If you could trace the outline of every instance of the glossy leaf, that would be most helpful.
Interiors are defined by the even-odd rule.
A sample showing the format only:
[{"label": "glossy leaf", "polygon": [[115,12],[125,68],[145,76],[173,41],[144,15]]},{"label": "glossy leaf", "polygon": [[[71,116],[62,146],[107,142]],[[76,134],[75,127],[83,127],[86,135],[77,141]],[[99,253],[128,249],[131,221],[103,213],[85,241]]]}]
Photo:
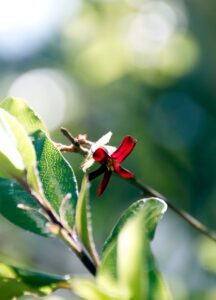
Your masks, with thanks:
[{"label": "glossy leaf", "polygon": [[9,178],[22,178],[22,177],[24,173],[25,166],[22,158],[18,150],[18,148],[16,140],[6,120],[5,119],[5,115],[3,110],[0,110],[0,177]]},{"label": "glossy leaf", "polygon": [[[98,271],[98,276],[108,278],[111,280],[115,280],[118,278],[117,261],[117,243],[119,235],[126,224],[138,214],[142,212],[142,222],[140,223],[140,227],[137,233],[133,232],[135,236],[142,233],[143,237],[138,237],[142,240],[144,239],[149,242],[152,238],[156,227],[158,222],[165,212],[167,208],[166,202],[156,198],[150,198],[148,199],[143,199],[131,205],[125,212],[119,220],[114,229],[105,243],[105,247],[103,252],[103,256],[101,265]],[[153,268],[153,274],[148,276],[156,277],[158,282],[159,280],[157,274],[156,269]],[[151,267],[146,269],[146,272],[151,270],[153,264],[151,262]]]},{"label": "glossy leaf", "polygon": [[148,300],[153,300],[157,299],[164,300],[172,300],[172,296],[168,286],[162,275],[159,270],[155,261],[155,259],[152,253],[150,251],[149,256],[147,261],[148,279]]},{"label": "glossy leaf", "polygon": [[47,199],[58,214],[60,214],[60,209],[62,201],[69,192],[72,196],[68,202],[68,208],[66,213],[66,217],[67,223],[71,226],[73,226],[75,221],[75,212],[78,195],[77,188],[77,184],[75,176],[71,167],[60,152],[56,147],[52,141],[41,131],[38,131],[32,135],[33,141],[35,148],[37,157],[39,174],[42,184],[44,193]]},{"label": "glossy leaf", "polygon": [[140,211],[142,210],[144,214],[146,214],[145,220],[143,226],[147,231],[148,236],[150,240],[152,240],[154,236],[155,230],[158,222],[166,211],[167,207],[166,203],[164,201],[157,198],[145,198],[147,199],[143,199],[139,200],[131,205],[122,215],[114,227],[112,231],[104,243],[103,252],[107,249],[108,246],[115,242],[121,230],[127,221],[135,215]]},{"label": "glossy leaf", "polygon": [[151,197],[150,199],[142,200],[132,206],[133,213],[129,214],[130,209],[126,211],[127,213],[118,225],[119,225],[114,238],[107,246],[104,255],[101,266],[95,280],[80,279],[72,280],[72,287],[75,292],[85,300],[97,299],[98,300],[110,299],[123,300],[153,300],[157,299],[164,300],[170,300],[171,298],[168,290],[158,270],[151,252],[150,243],[150,239],[158,221],[160,216],[166,211],[166,204],[162,201]]},{"label": "glossy leaf", "polygon": [[2,108],[15,117],[22,125],[28,133],[32,133],[38,130],[42,130],[48,134],[48,131],[45,125],[31,107],[23,100],[19,98],[17,98],[7,97],[7,98],[3,100],[0,104],[1,109]]},{"label": "glossy leaf", "polygon": [[[40,207],[32,197],[25,191],[23,187],[14,180],[12,179],[6,179],[0,178],[0,213],[12,222],[21,227],[30,231],[41,234],[47,234],[45,227],[46,219],[37,212],[33,210],[29,211],[25,211],[18,208],[17,209],[17,205],[24,204],[34,209],[38,210]],[[22,126],[18,122],[15,118],[2,109],[0,109],[0,114],[6,125],[9,129],[15,142],[20,155],[24,164],[28,183],[31,187],[34,190],[35,194],[42,195],[41,187],[36,166],[36,154],[33,146],[31,140]],[[19,181],[25,182],[25,178],[19,178],[16,176],[12,176]]]},{"label": "glossy leaf", "polygon": [[[34,144],[37,156],[39,173],[40,178],[43,185],[43,189],[48,200],[58,214],[62,200],[66,194],[71,193],[72,196],[70,200],[66,216],[68,222],[72,227],[74,220],[75,209],[77,198],[77,184],[72,170],[68,163],[65,160],[62,155],[56,148],[50,139],[45,136],[41,131],[34,134]],[[49,236],[50,234],[45,226],[47,222],[46,218],[37,211],[41,208],[34,199],[18,184],[13,180],[0,179],[0,210],[1,214],[13,223],[28,231],[42,235]],[[33,210],[22,210],[16,206],[20,204],[33,208]]]},{"label": "glossy leaf", "polygon": [[147,238],[147,231],[143,229],[143,211],[128,221],[119,234],[117,245],[117,276],[120,288],[128,291],[128,300],[135,300],[140,299],[147,300],[148,287],[149,281],[148,283],[147,262],[150,251],[149,242]]},{"label": "glossy leaf", "polygon": [[13,299],[16,297],[20,297],[27,293],[33,293],[37,295],[47,295],[53,291],[59,288],[64,287],[68,288],[67,280],[68,280],[67,276],[63,277],[55,275],[27,270],[15,267],[0,263],[0,294],[1,300],[6,300]]},{"label": "glossy leaf", "polygon": [[[38,212],[36,211],[40,209],[39,205],[23,188],[23,187],[14,180],[4,179],[0,178],[0,213],[11,222],[20,227],[26,230],[37,234],[46,236],[50,235],[46,228],[47,219]],[[25,205],[29,207],[33,208],[33,210],[24,210],[17,207],[20,204]]]},{"label": "glossy leaf", "polygon": [[117,255],[117,240],[120,233],[125,224],[138,213],[142,211],[143,217],[142,227],[143,231],[147,236],[149,241],[152,239],[158,222],[165,212],[168,207],[164,201],[157,198],[149,198],[145,199],[142,199],[131,205],[122,215],[105,243],[103,254],[102,263],[99,269],[98,273],[108,277],[117,278],[117,261],[116,263]]},{"label": "glossy leaf", "polygon": [[[0,108],[0,117],[2,121],[8,129],[10,131],[19,154],[20,155],[24,165],[26,171],[27,181],[28,183],[32,188],[36,194],[42,194],[41,189],[40,183],[37,172],[36,165],[36,156],[34,148],[30,139],[27,134],[25,130],[22,126],[14,117],[4,110]],[[13,151],[10,149],[8,149],[8,152]],[[13,178],[13,177],[12,176],[8,178]],[[15,176],[14,178],[18,178]]]},{"label": "glossy leaf", "polygon": [[74,292],[82,298],[80,299],[91,300],[120,300],[119,296],[118,295],[119,293],[110,286],[104,287],[105,286],[100,286],[95,280],[80,278],[76,278],[71,280],[71,285]]},{"label": "glossy leaf", "polygon": [[92,230],[91,217],[89,203],[89,185],[88,181],[87,176],[84,176],[77,204],[76,213],[76,226],[77,232],[79,237],[86,249],[94,259],[98,260],[97,254],[92,234]]},{"label": "glossy leaf", "polygon": [[144,211],[140,211],[136,216],[129,220],[123,228],[119,235],[117,245],[117,276],[120,289],[129,291],[127,299],[134,300],[140,299],[147,300],[155,300],[153,299],[167,300],[172,299],[166,285],[163,281],[154,261],[151,251],[148,236],[148,229],[143,229],[143,221],[145,224],[146,215]]}]

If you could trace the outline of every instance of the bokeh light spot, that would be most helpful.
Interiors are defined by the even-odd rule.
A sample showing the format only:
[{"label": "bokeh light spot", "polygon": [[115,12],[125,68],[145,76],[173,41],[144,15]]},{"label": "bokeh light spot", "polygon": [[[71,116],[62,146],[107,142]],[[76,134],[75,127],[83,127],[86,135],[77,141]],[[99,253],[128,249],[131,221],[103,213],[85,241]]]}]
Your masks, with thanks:
[{"label": "bokeh light spot", "polygon": [[144,5],[143,8],[143,12],[135,16],[131,23],[128,34],[128,40],[129,44],[133,49],[136,52],[144,51],[149,52],[156,52],[165,46],[167,42],[175,30],[176,24],[177,23],[175,11],[169,6],[165,3],[161,2],[151,2]]},{"label": "bokeh light spot", "polygon": [[63,75],[59,72],[55,70],[45,69],[36,69],[23,74],[16,79],[12,84],[10,88],[8,93],[10,96],[23,98],[27,103],[33,107],[35,111],[39,114],[47,125],[50,130],[53,130],[63,122],[65,114],[66,100],[66,96],[64,84],[64,79]]},{"label": "bokeh light spot", "polygon": [[45,44],[47,43],[66,19],[70,18],[79,11],[81,0],[64,0],[60,1],[54,0],[21,0],[17,1],[11,0],[0,1],[0,57],[6,60],[12,60],[22,59],[33,54]]}]

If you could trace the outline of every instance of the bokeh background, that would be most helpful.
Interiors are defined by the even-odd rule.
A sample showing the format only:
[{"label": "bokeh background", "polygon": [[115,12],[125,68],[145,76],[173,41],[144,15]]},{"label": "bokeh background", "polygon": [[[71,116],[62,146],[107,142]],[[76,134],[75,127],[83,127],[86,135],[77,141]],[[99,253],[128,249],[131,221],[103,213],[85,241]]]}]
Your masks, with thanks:
[{"label": "bokeh background", "polygon": [[[118,145],[124,135],[130,134],[137,138],[138,143],[133,153],[124,164],[147,183],[168,197],[177,207],[185,209],[212,229],[216,229],[215,221],[216,217],[215,202],[216,196],[216,108],[215,104],[216,92],[216,20],[215,16],[216,2],[209,0],[100,0],[36,0],[0,0],[0,95],[2,100],[8,95],[24,98],[42,117],[47,124],[55,141],[68,143],[59,132],[60,125],[66,126],[74,135],[86,132],[91,140],[96,140],[110,130],[114,133],[112,140],[112,145]],[[168,211],[158,229],[153,246],[159,265],[171,289],[175,299],[180,300],[196,299],[209,300],[216,299],[216,248],[213,243],[196,232],[172,212]],[[85,274],[85,270],[74,255],[61,242],[36,236],[17,228],[1,217],[0,222],[0,256],[3,261],[60,274]],[[121,212],[131,203],[140,197],[139,191],[125,182],[113,176],[112,181],[102,198],[97,199],[96,192],[99,181],[92,182],[91,197],[95,238],[100,250],[104,240]],[[66,156],[72,164],[80,184],[82,173],[80,169],[81,157],[70,155]],[[54,294],[65,299],[78,299],[70,294],[59,291]]]}]

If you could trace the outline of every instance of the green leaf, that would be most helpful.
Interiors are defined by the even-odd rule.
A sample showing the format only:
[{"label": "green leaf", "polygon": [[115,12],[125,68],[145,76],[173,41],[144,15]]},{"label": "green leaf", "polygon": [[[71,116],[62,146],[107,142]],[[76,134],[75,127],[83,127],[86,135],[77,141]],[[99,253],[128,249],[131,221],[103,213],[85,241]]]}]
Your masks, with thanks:
[{"label": "green leaf", "polygon": [[[4,179],[0,178],[0,211],[2,215],[17,225],[32,232],[47,235],[47,231],[45,227],[46,219],[36,211],[41,209],[37,203],[15,180]],[[34,191],[36,195],[42,195],[41,187],[36,166],[36,154],[32,143],[25,130],[14,117],[2,109],[0,109],[0,118],[5,126],[9,131],[14,142],[14,148],[5,142],[7,142],[6,138],[0,140],[4,141],[3,145],[7,146],[6,153],[11,153],[9,152],[17,148],[17,152],[21,159],[27,174],[27,179],[28,183]],[[17,177],[19,176],[16,174],[12,173],[11,176],[2,176],[6,178],[15,178],[21,182],[25,182],[24,176]],[[28,210],[28,211],[17,208],[21,203],[28,206],[36,210]],[[0,172],[7,170],[6,168],[2,169],[3,167],[0,160]],[[24,175],[22,171],[22,175]]]},{"label": "green leaf", "polygon": [[87,279],[81,278],[75,278],[71,280],[71,284],[73,291],[83,299],[88,300],[121,300],[118,296],[119,293],[111,287],[107,287],[101,286],[94,280]]},{"label": "green leaf", "polygon": [[84,299],[89,300],[93,299],[102,300],[108,299],[125,300],[154,300],[158,299],[163,300],[168,300],[172,298],[158,270],[151,252],[150,244],[150,240],[155,229],[157,223],[159,219],[165,211],[167,206],[161,199],[151,198],[138,201],[137,205],[132,205],[117,225],[118,229],[115,233],[115,238],[107,245],[99,272],[94,280],[81,279],[72,280],[72,287],[75,292]]},{"label": "green leaf", "polygon": [[105,242],[103,250],[103,258],[101,266],[98,273],[105,273],[109,276],[114,276],[115,278],[117,273],[116,266],[116,254],[117,249],[116,247],[119,234],[126,223],[128,221],[141,211],[145,214],[145,217],[142,226],[143,231],[145,230],[146,234],[148,235],[148,239],[152,239],[158,222],[165,212],[168,207],[164,201],[157,198],[149,198],[145,199],[142,199],[132,204],[122,215],[118,221],[114,228]]},{"label": "green leaf", "polygon": [[165,212],[167,208],[166,204],[163,200],[156,198],[148,198],[146,199],[142,199],[131,205],[122,215],[109,236],[105,243],[104,250],[103,248],[102,262],[100,267],[98,271],[98,276],[107,277],[113,279],[117,279],[117,240],[121,231],[129,220],[133,218],[141,211],[143,215],[143,221],[141,225],[141,228],[143,232],[143,236],[147,235],[147,241],[152,239],[158,222]]},{"label": "green leaf", "polygon": [[118,238],[117,247],[117,275],[119,284],[121,289],[128,291],[128,295],[127,299],[134,300],[140,299],[147,300],[148,287],[148,283],[147,262],[150,251],[149,242],[147,238],[147,231],[143,229],[143,211],[128,221],[119,234]]},{"label": "green leaf", "polygon": [[[25,179],[21,178],[25,167],[27,179],[27,182],[37,197],[43,200],[44,196],[42,189],[41,182],[46,196],[48,200],[54,209],[59,214],[61,203],[64,197],[69,193],[72,195],[69,203],[69,210],[67,210],[66,218],[69,225],[74,226],[75,210],[77,199],[77,184],[72,170],[70,166],[49,138],[39,130],[33,134],[35,150],[31,141],[22,125],[16,120],[20,118],[17,110],[20,106],[21,111],[25,112],[26,116],[20,119],[28,130],[34,130],[40,127],[44,128],[42,123],[29,107],[22,100],[9,99],[4,101],[2,105],[15,115],[17,119],[1,108],[0,109],[0,116],[2,120],[2,124],[6,126],[6,130],[2,125],[3,133],[10,133],[12,142],[16,146],[12,147],[8,144],[2,156],[0,150],[0,175],[6,178],[16,178],[20,183],[25,185]],[[0,210],[3,215],[11,221],[25,229],[44,235],[48,234],[44,226],[46,219],[36,211],[27,209],[23,211],[17,208],[17,205],[23,204],[34,209],[38,210],[39,208],[35,200],[29,195],[12,180],[1,180],[0,190],[1,194],[0,203]],[[12,162],[6,155],[11,149],[18,152],[10,156],[13,158]],[[40,179],[36,166],[37,162],[40,175]],[[33,121],[37,122],[33,129]],[[10,203],[5,204],[10,198]],[[5,140],[5,134],[2,139]],[[37,153],[36,158],[35,148]],[[20,158],[20,161],[16,158]],[[20,167],[18,168],[18,162]]]},{"label": "green leaf", "polygon": [[[14,141],[14,149],[17,149],[20,158],[21,155],[22,162],[26,170],[27,182],[31,186],[35,193],[41,195],[41,188],[40,183],[37,172],[36,165],[36,156],[34,148],[30,139],[27,134],[25,130],[22,126],[14,117],[4,110],[0,108],[0,119],[2,124],[11,132],[11,136]],[[6,149],[8,152],[15,151],[7,143],[8,149]],[[16,176],[8,176],[5,178],[15,178],[21,181],[21,178]],[[19,161],[18,158],[13,160],[13,164],[15,160]],[[1,149],[3,146],[4,142],[2,142]],[[1,168],[2,172],[2,165]]]},{"label": "green leaf", "polygon": [[104,243],[103,251],[104,253],[108,246],[115,242],[121,230],[127,221],[135,215],[141,210],[146,214],[145,221],[143,225],[143,227],[147,228],[147,233],[149,237],[150,240],[152,240],[154,236],[155,230],[158,222],[166,211],[167,207],[166,203],[164,201],[157,198],[145,198],[147,199],[143,199],[139,200],[131,205],[122,215],[114,227],[112,231]]},{"label": "green leaf", "polygon": [[[36,151],[38,163],[39,174],[43,187],[47,199],[59,215],[60,208],[62,199],[64,198],[66,194],[71,193],[72,195],[69,204],[69,209],[66,216],[68,222],[72,227],[74,220],[75,209],[77,198],[77,184],[72,170],[61,154],[56,148],[50,139],[45,136],[41,131],[34,134],[34,144]],[[52,235],[47,230],[46,226],[47,220],[45,217],[38,212],[40,208],[39,204],[18,184],[13,180],[0,179],[0,213],[10,221],[24,229],[40,235],[48,236]],[[21,204],[34,209],[32,210],[22,210],[16,206]]]},{"label": "green leaf", "polygon": [[166,285],[163,281],[161,276],[157,269],[150,247],[148,235],[148,228],[143,230],[143,223],[145,223],[146,217],[145,211],[140,211],[137,215],[128,221],[119,234],[117,245],[117,276],[119,284],[119,288],[122,290],[127,290],[128,294],[127,299],[134,300],[140,299],[147,300],[152,300],[156,299],[165,300],[172,299]]},{"label": "green leaf", "polygon": [[18,147],[17,142],[5,117],[5,112],[2,110],[0,110],[0,177],[9,178],[22,178],[22,177],[24,173],[25,166],[22,158],[18,150]]},{"label": "green leaf", "polygon": [[67,276],[64,277],[50,274],[37,272],[23,269],[1,263],[0,264],[0,292],[1,300],[8,300],[13,299],[16,297],[20,297],[27,293],[33,293],[37,295],[47,295],[53,291],[59,288],[63,287],[68,288],[69,286],[67,282],[68,279]]},{"label": "green leaf", "polygon": [[156,263],[152,253],[150,253],[147,261],[148,279],[148,300],[153,300],[157,299],[164,300],[172,300],[172,296],[168,286],[162,275],[159,271]]},{"label": "green leaf", "polygon": [[91,219],[89,197],[89,183],[87,177],[88,176],[84,176],[77,204],[76,211],[76,224],[77,232],[79,237],[86,249],[94,260],[98,261],[98,258],[94,242],[93,240],[92,229]]},{"label": "green leaf", "polygon": [[61,153],[56,147],[52,141],[41,131],[37,131],[32,135],[37,157],[39,174],[42,184],[44,193],[47,199],[50,203],[59,216],[60,212],[62,201],[69,192],[72,195],[68,203],[69,208],[66,214],[66,220],[69,225],[73,227],[75,220],[75,212],[78,195],[77,188],[77,184],[75,176],[71,167],[65,159]]},{"label": "green leaf", "polygon": [[[2,179],[0,177],[0,213],[11,222],[20,227],[26,230],[40,235],[49,236],[50,234],[46,228],[47,219],[42,215],[38,212],[40,208],[39,204],[23,189],[23,187],[14,180]],[[22,210],[16,206],[21,204],[33,208],[33,210]]]},{"label": "green leaf", "polygon": [[44,296],[41,297],[33,295],[31,296],[27,295],[29,296],[23,296],[16,299],[17,300],[65,300],[65,296],[64,298],[59,296],[56,296],[55,293],[53,294],[51,294],[44,297]]},{"label": "green leaf", "polygon": [[48,135],[48,131],[45,125],[41,120],[38,115],[34,112],[32,108],[28,106],[28,105],[24,100],[17,98],[7,97],[7,98],[3,100],[0,104],[1,109],[2,108],[15,117],[22,125],[28,133],[33,133],[34,131],[41,130],[47,133]]}]

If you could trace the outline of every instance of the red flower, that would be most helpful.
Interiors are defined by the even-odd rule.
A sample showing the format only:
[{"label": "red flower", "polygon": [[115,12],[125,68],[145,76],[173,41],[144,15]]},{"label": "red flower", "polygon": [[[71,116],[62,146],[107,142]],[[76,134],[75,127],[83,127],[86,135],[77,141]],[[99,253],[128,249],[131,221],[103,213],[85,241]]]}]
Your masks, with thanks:
[{"label": "red flower", "polygon": [[101,164],[101,167],[95,171],[89,173],[89,180],[92,180],[100,175],[104,173],[104,176],[100,185],[98,189],[98,197],[102,194],[106,187],[110,179],[112,172],[116,173],[123,178],[128,179],[132,178],[135,175],[129,171],[124,168],[120,165],[123,160],[131,153],[136,143],[136,140],[131,136],[125,136],[122,142],[118,148],[110,155],[109,156],[108,152],[105,147],[103,149],[102,147],[97,149],[93,154],[93,159],[97,162]]}]

